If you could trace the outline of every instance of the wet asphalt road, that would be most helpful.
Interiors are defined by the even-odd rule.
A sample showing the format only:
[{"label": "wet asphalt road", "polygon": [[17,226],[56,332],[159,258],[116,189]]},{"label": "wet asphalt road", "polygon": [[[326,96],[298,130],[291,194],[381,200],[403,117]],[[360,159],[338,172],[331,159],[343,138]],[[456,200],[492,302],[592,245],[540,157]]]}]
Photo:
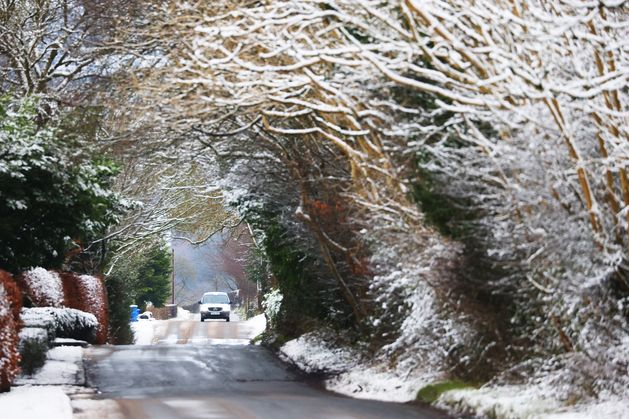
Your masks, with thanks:
[{"label": "wet asphalt road", "polygon": [[156,418],[267,418],[271,419],[296,418],[441,418],[445,416],[431,409],[410,405],[351,399],[324,391],[305,382],[302,376],[290,369],[263,347],[243,344],[249,336],[244,322],[190,321],[155,322],[156,335],[151,346],[94,347],[88,350],[86,361],[88,383],[100,391],[99,398],[116,401],[122,417],[131,419]]}]

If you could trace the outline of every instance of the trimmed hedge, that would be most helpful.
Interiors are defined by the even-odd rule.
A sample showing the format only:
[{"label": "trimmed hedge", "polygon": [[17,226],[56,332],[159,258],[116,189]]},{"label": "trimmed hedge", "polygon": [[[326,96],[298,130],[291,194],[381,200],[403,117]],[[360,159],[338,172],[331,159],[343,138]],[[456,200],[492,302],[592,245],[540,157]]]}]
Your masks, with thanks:
[{"label": "trimmed hedge", "polygon": [[99,277],[87,275],[80,275],[70,272],[59,272],[63,286],[64,296],[64,306],[83,311],[94,315],[98,321],[98,326],[96,332],[95,344],[103,344],[107,342],[108,334],[108,310],[107,295],[103,280]]},{"label": "trimmed hedge", "polygon": [[[47,351],[55,337],[69,337],[99,344],[106,344],[108,335],[108,312],[107,293],[102,278],[88,275],[79,275],[69,272],[57,272],[39,268],[33,268],[14,278],[10,273],[0,269],[0,392],[9,390],[14,378],[19,372],[21,366],[25,373],[31,374],[44,364]],[[22,310],[22,301],[27,307],[36,306]],[[22,330],[22,321],[25,326]]]},{"label": "trimmed hedge", "polygon": [[80,310],[69,308],[38,307],[36,308],[22,308],[21,317],[26,328],[41,328],[47,330],[50,342],[56,337],[71,338],[94,343],[96,339],[98,324],[96,317],[92,314]]},{"label": "trimmed hedge", "polygon": [[24,272],[16,278],[25,297],[25,303],[39,307],[61,307],[64,303],[64,292],[61,279],[57,272],[47,270],[40,267],[36,267]]},{"label": "trimmed hedge", "polygon": [[21,324],[20,320],[21,300],[21,296],[18,288],[11,274],[0,269],[0,375],[0,392],[9,391],[11,383],[19,371],[20,356],[18,351],[19,331]]},{"label": "trimmed hedge", "polygon": [[18,280],[27,304],[37,307],[67,307],[93,314],[99,322],[94,343],[103,344],[107,342],[108,334],[108,307],[106,290],[102,278],[89,275],[79,275],[73,272],[53,271],[38,267],[29,270],[18,276]]}]

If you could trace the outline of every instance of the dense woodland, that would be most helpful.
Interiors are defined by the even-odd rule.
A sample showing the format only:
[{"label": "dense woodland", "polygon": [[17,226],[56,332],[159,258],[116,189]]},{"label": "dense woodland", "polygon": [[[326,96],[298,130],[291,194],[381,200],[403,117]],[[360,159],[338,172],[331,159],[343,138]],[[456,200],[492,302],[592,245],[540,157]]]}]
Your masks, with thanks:
[{"label": "dense woodland", "polygon": [[595,398],[603,394],[625,395],[627,387],[629,320],[629,150],[627,7],[623,1],[584,2],[552,0],[405,0],[388,2],[349,0],[252,1],[186,1],[108,2],[73,0],[0,0],[0,198],[0,267],[13,272],[33,266],[103,273],[117,279],[118,292],[127,293],[120,270],[132,257],[153,252],[157,243],[178,234],[200,244],[218,233],[250,231],[245,271],[267,294],[283,296],[273,316],[269,341],[277,343],[316,330],[335,337],[337,345],[352,345],[368,355],[411,370],[425,368],[476,383],[533,381],[547,375],[559,398]]}]

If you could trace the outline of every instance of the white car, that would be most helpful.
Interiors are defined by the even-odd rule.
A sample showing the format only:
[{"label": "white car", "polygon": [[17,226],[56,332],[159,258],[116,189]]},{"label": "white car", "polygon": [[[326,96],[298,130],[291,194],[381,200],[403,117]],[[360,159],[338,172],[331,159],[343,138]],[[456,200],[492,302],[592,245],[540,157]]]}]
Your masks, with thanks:
[{"label": "white car", "polygon": [[223,318],[228,322],[230,321],[231,303],[227,293],[223,292],[208,292],[203,294],[203,296],[199,302],[200,308],[200,318],[202,323],[205,319],[216,318],[218,319]]}]

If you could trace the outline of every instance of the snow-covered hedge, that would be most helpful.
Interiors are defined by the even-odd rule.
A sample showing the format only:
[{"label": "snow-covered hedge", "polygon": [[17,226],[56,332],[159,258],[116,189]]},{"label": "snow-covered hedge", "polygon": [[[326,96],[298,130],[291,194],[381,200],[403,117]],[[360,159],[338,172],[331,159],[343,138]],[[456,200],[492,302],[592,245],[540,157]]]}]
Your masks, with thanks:
[{"label": "snow-covered hedge", "polygon": [[30,269],[20,277],[24,290],[35,306],[40,306],[61,307],[64,302],[64,292],[62,282],[58,273],[39,267]]},{"label": "snow-covered hedge", "polygon": [[12,276],[7,272],[0,270],[0,392],[8,390],[19,369],[18,365],[19,357],[17,345],[18,343],[18,336],[19,320],[18,315],[21,302],[18,289],[13,280]]},{"label": "snow-covered hedge", "polygon": [[63,285],[65,306],[83,311],[94,315],[98,321],[98,325],[95,343],[103,344],[107,341],[108,319],[108,312],[106,290],[103,282],[99,277],[88,275],[80,275],[70,272],[61,272],[60,274]]},{"label": "snow-covered hedge", "polygon": [[34,308],[23,308],[21,318],[25,327],[32,328],[42,328],[46,330],[50,336],[72,338],[94,342],[96,337],[96,332],[99,324],[96,318],[93,314],[70,308],[38,307]]},{"label": "snow-covered hedge", "polygon": [[82,310],[93,314],[98,319],[98,325],[96,339],[96,343],[102,344],[106,342],[107,338],[108,324],[108,312],[106,290],[102,279],[91,275],[79,275],[78,279],[84,294]]},{"label": "snow-covered hedge", "polygon": [[72,272],[57,272],[38,267],[30,269],[18,278],[23,292],[36,307],[54,307],[58,308],[67,307],[93,314],[98,322],[96,333],[95,343],[103,344],[107,341],[108,317],[107,297],[103,281],[99,277],[88,275],[78,275]]}]

